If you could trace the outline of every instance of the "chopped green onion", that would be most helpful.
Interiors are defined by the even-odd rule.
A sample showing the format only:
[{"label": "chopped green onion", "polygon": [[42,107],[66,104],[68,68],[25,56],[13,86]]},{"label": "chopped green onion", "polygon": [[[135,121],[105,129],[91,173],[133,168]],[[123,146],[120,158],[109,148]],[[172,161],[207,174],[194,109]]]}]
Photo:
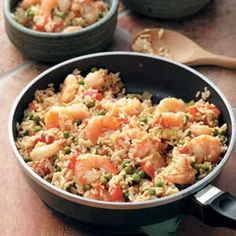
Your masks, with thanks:
[{"label": "chopped green onion", "polygon": [[58,10],[56,12],[55,10],[55,15],[61,18],[61,19],[65,19],[65,15],[64,12],[62,12]]},{"label": "chopped green onion", "polygon": [[182,145],[186,144],[185,143],[185,141],[183,140],[179,140],[179,144]]},{"label": "chopped green onion", "polygon": [[27,130],[26,129],[23,133],[24,137],[25,136],[29,135],[29,131]]},{"label": "chopped green onion", "polygon": [[142,124],[143,123],[147,124],[148,123],[148,119],[146,118],[142,118],[139,120]]},{"label": "chopped green onion", "polygon": [[124,168],[130,165],[130,161],[128,160],[124,160],[122,164],[122,168]]},{"label": "chopped green onion", "polygon": [[99,12],[98,15],[99,19],[100,18],[104,17],[105,13],[103,12]]},{"label": "chopped green onion", "polygon": [[24,17],[30,19],[32,19],[34,16],[34,14],[31,8],[28,8],[24,13]]}]

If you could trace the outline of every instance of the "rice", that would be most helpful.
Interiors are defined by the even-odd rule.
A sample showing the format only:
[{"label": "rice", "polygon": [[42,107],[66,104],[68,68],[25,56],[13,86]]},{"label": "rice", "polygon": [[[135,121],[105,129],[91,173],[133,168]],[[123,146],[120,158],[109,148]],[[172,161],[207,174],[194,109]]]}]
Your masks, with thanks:
[{"label": "rice", "polygon": [[29,166],[46,181],[63,190],[85,197],[108,201],[141,201],[164,197],[173,194],[203,178],[214,169],[227,148],[227,124],[219,124],[220,113],[219,108],[205,100],[209,96],[206,87],[203,92],[206,96],[196,101],[184,102],[180,99],[172,98],[162,99],[159,104],[152,104],[151,95],[146,92],[142,95],[136,94],[125,94],[125,89],[118,73],[109,72],[105,69],[92,68],[92,72],[84,77],[78,69],[68,75],[57,92],[51,83],[46,90],[36,90],[34,98],[24,112],[24,119],[17,125],[18,135],[16,145],[20,153]]},{"label": "rice", "polygon": [[43,0],[42,2],[38,1],[22,0],[17,6],[11,16],[20,24],[26,27],[37,31],[46,32],[62,32],[66,33],[71,32],[78,31],[96,22],[105,16],[108,11],[108,7],[105,1],[100,0],[84,1],[79,2],[75,0],[69,1],[70,0],[58,1]]}]

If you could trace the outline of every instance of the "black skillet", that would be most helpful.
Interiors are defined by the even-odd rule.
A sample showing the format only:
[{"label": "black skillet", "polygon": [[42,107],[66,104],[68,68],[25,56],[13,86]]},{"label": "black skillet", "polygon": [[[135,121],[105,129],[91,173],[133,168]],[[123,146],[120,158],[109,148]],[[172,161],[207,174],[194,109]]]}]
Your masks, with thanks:
[{"label": "black skillet", "polygon": [[[27,180],[33,189],[45,203],[55,210],[86,224],[94,226],[98,229],[102,229],[120,232],[129,232],[137,230],[139,227],[165,221],[180,214],[193,213],[206,223],[215,226],[236,229],[236,201],[234,197],[209,184],[220,174],[223,169],[232,152],[235,141],[235,122],[233,112],[228,102],[223,94],[215,85],[202,75],[190,68],[162,58],[153,57],[135,53],[121,52],[112,52],[110,53],[102,53],[85,56],[69,60],[53,67],[42,73],[24,88],[17,98],[11,111],[9,122],[9,134],[11,145],[15,153],[18,162]],[[110,71],[119,72],[129,92],[141,93],[145,90],[153,94],[155,103],[165,97],[172,96],[184,99],[186,102],[195,99],[196,91],[202,91],[206,87],[210,90],[211,94],[209,101],[215,104],[222,112],[221,119],[221,123],[228,123],[228,149],[218,166],[208,175],[200,181],[172,196],[162,198],[144,202],[130,203],[116,203],[92,200],[80,197],[61,190],[51,185],[42,179],[29,168],[25,163],[17,150],[14,142],[17,136],[16,127],[16,123],[22,119],[23,111],[32,99],[36,89],[45,89],[49,83],[53,83],[58,87],[68,73],[70,73],[76,68],[80,69],[85,75],[93,66],[106,68]]]}]

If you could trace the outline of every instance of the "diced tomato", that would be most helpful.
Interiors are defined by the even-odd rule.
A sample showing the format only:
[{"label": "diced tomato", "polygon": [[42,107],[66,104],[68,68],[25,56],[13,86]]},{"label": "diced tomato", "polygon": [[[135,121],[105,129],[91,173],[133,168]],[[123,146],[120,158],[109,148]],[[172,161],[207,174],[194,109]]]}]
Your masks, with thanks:
[{"label": "diced tomato", "polygon": [[189,152],[189,150],[187,146],[186,146],[179,148],[179,152],[183,154],[185,154]]},{"label": "diced tomato", "polygon": [[76,161],[77,156],[74,154],[73,153],[70,157],[70,161],[68,165],[69,170],[70,169],[73,169],[75,167]]},{"label": "diced tomato", "polygon": [[60,22],[54,23],[52,28],[52,32],[56,32],[60,31],[64,24],[63,20],[62,22],[61,20]]},{"label": "diced tomato", "polygon": [[117,185],[116,187],[112,189],[110,193],[111,201],[124,201],[123,193],[122,190],[121,186]]},{"label": "diced tomato", "polygon": [[36,138],[33,144],[35,146],[38,142],[42,142],[48,144],[50,144],[54,142],[54,137],[52,135],[48,135],[48,134],[43,133],[39,136],[41,137]]},{"label": "diced tomato", "polygon": [[129,118],[125,117],[126,118],[119,118],[119,122],[122,124],[127,124],[129,122]]},{"label": "diced tomato", "polygon": [[106,6],[103,1],[98,1],[94,3],[96,9],[101,10],[99,11],[103,11],[106,10]]},{"label": "diced tomato", "polygon": [[221,111],[214,105],[213,104],[209,104],[207,107],[208,109],[212,110],[216,117],[219,117],[221,113]]},{"label": "diced tomato", "polygon": [[46,25],[45,23],[36,23],[34,24],[34,28],[36,31],[45,32],[46,32],[45,24]]},{"label": "diced tomato", "polygon": [[35,111],[37,108],[37,104],[33,102],[32,101],[29,105],[29,110],[31,111]]},{"label": "diced tomato", "polygon": [[195,107],[190,107],[189,109],[189,113],[194,117],[196,117],[196,115],[198,111],[199,110]]},{"label": "diced tomato", "polygon": [[49,161],[50,160],[45,159],[33,165],[33,167],[32,167],[35,172],[42,177],[46,176],[46,175],[50,174],[51,171],[48,165],[50,164]]},{"label": "diced tomato", "polygon": [[152,178],[154,178],[155,172],[155,166],[149,161],[145,161],[141,162],[141,169]]},{"label": "diced tomato", "polygon": [[96,100],[101,101],[103,99],[103,95],[102,94],[98,92],[95,96]]}]

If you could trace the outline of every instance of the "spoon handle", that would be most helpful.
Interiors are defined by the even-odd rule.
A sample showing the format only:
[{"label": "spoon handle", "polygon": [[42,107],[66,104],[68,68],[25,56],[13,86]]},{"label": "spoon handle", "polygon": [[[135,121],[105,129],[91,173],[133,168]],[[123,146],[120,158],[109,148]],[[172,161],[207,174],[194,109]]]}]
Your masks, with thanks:
[{"label": "spoon handle", "polygon": [[231,57],[222,56],[207,52],[203,57],[195,58],[197,59],[190,61],[192,62],[186,63],[189,65],[214,65],[223,67],[232,69],[236,69],[236,59]]}]

